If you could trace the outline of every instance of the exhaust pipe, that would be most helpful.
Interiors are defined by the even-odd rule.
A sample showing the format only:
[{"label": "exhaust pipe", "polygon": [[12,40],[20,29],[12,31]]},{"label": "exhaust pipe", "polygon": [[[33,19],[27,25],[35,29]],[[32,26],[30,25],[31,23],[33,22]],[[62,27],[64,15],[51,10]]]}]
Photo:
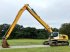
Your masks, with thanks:
[{"label": "exhaust pipe", "polygon": [[6,39],[5,38],[4,36],[2,39],[2,47],[5,48],[9,48],[10,47]]}]

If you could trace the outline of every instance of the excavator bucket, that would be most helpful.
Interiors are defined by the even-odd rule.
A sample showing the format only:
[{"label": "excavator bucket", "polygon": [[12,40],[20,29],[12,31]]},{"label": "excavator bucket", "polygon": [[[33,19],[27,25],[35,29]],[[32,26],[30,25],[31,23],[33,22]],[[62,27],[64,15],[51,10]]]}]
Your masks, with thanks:
[{"label": "excavator bucket", "polygon": [[6,39],[4,38],[2,38],[2,47],[5,48],[9,48],[9,45]]}]

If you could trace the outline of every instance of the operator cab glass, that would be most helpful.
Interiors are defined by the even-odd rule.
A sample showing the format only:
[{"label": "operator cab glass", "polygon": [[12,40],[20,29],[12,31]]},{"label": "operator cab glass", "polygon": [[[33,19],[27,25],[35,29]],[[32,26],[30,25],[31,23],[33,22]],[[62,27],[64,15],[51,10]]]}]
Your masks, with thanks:
[{"label": "operator cab glass", "polygon": [[50,35],[54,37],[60,36],[59,35],[59,33],[58,32],[54,32]]}]

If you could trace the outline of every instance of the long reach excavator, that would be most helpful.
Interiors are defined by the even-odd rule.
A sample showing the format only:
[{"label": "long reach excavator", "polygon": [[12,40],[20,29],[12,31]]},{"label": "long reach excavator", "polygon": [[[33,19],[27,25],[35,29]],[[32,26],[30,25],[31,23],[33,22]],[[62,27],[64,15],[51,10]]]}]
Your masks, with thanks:
[{"label": "long reach excavator", "polygon": [[48,40],[43,43],[45,45],[56,46],[60,45],[58,46],[64,46],[69,45],[68,38],[68,36],[63,34],[59,34],[59,32],[53,32],[51,28],[50,29],[49,25],[44,22],[40,17],[41,16],[37,16],[39,15],[28,5],[30,4],[25,4],[19,11],[15,19],[12,24],[9,28],[5,34],[2,38],[2,47],[5,48],[9,48],[10,47],[7,41],[8,38],[15,27],[16,24],[24,11],[26,10],[39,22],[50,34],[49,38],[48,39]]}]

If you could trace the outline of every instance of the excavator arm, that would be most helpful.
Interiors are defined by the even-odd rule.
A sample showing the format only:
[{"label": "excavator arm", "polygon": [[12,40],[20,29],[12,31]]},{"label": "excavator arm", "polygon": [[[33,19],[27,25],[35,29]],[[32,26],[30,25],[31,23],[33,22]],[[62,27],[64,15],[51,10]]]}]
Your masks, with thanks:
[{"label": "excavator arm", "polygon": [[21,8],[18,13],[15,19],[12,24],[7,31],[4,36],[5,40],[6,39],[9,37],[15,26],[22,14],[26,9],[26,6],[25,6]]},{"label": "excavator arm", "polygon": [[[6,46],[5,45],[7,41],[6,40],[10,35],[14,28],[19,19],[24,11],[26,10],[38,21],[41,25],[45,27],[46,30],[49,30],[47,31],[51,33],[52,31],[50,27],[49,28],[48,24],[45,23],[40,17],[41,16],[38,16],[36,12],[27,4],[25,4],[19,11],[14,21],[10,27],[9,28],[5,35],[3,36],[3,40],[2,47],[7,47],[8,47],[6,44]],[[5,43],[4,44],[4,42],[5,42]],[[4,46],[3,46],[3,45],[4,45]]]}]

